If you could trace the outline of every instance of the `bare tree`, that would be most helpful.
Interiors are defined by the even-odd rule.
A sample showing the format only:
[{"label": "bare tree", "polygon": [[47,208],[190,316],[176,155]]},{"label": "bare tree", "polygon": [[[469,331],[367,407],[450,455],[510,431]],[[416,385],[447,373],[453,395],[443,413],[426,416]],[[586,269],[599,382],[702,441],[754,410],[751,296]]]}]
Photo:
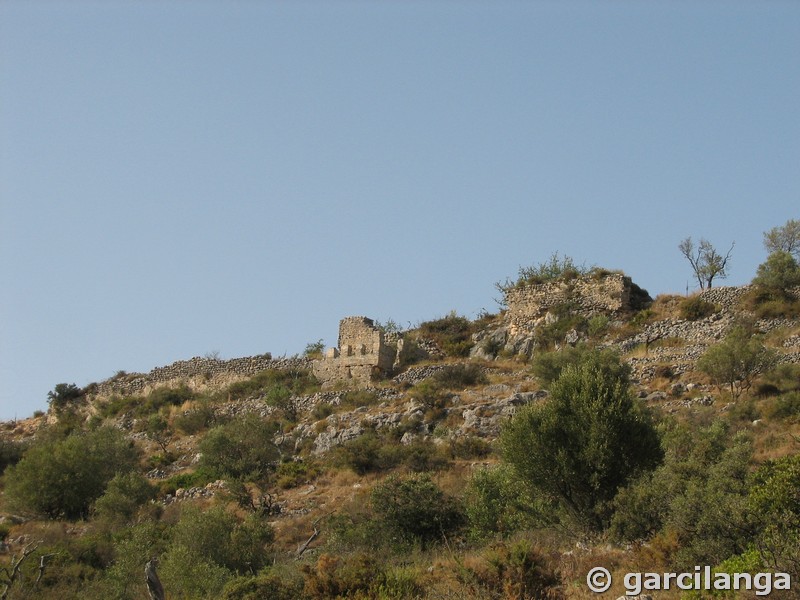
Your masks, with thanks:
[{"label": "bare tree", "polygon": [[800,261],[800,220],[789,219],[783,226],[776,227],[764,233],[764,245],[767,251],[771,254],[775,252],[782,251],[791,254],[796,260]]},{"label": "bare tree", "polygon": [[[7,598],[11,588],[17,580],[21,579],[21,568],[26,559],[38,548],[39,542],[31,542],[25,546],[19,556],[13,555],[8,566],[0,568],[0,583],[3,587],[2,591],[0,594],[0,600],[4,600]],[[39,566],[42,573],[44,569],[44,560]],[[37,581],[41,578],[41,573]]]},{"label": "bare tree", "polygon": [[732,243],[730,248],[724,256],[718,253],[710,242],[702,238],[696,248],[691,237],[687,237],[679,245],[679,250],[690,263],[701,290],[710,289],[715,278],[723,279],[727,277],[727,268],[735,243]]}]

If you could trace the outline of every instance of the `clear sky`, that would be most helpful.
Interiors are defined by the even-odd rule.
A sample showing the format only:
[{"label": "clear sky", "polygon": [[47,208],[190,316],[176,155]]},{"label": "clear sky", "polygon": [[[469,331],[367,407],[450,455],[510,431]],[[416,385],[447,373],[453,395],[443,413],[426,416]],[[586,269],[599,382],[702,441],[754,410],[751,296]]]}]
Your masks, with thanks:
[{"label": "clear sky", "polygon": [[559,251],[582,263],[623,270],[653,295],[693,290],[691,271],[676,247],[685,236],[706,237],[723,252],[736,241],[727,285],[748,283],[765,257],[762,232],[800,216],[800,2],[600,1],[188,2],[29,2],[2,0],[0,9],[0,420],[27,416],[47,405],[46,393],[61,381],[85,386],[122,370],[136,372],[216,351],[223,357],[300,353],[309,341],[335,345],[339,318],[359,314],[406,325],[456,312],[468,316],[496,309],[494,283]]}]

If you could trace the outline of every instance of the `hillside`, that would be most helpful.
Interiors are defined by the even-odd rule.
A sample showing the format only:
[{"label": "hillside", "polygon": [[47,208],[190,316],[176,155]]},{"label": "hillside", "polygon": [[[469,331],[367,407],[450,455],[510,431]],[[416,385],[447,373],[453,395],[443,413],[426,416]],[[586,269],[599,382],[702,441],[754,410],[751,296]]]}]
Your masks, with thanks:
[{"label": "hillside", "polygon": [[[146,598],[145,563],[158,555],[157,575],[170,598],[590,598],[585,575],[598,565],[615,575],[609,594],[625,595],[625,572],[680,572],[701,564],[729,572],[785,572],[796,578],[800,555],[796,440],[800,434],[800,322],[796,289],[767,310],[755,287],[711,288],[693,296],[651,298],[621,273],[596,272],[506,287],[504,310],[472,321],[452,313],[404,331],[361,317],[343,318],[337,348],[310,346],[302,357],[193,358],[141,374],[124,372],[82,389],[64,383],[53,389],[49,413],[0,425],[0,468],[5,469],[0,521],[3,598]],[[654,598],[682,598],[674,583],[672,589],[649,592]],[[551,448],[551,466],[541,466]]]}]

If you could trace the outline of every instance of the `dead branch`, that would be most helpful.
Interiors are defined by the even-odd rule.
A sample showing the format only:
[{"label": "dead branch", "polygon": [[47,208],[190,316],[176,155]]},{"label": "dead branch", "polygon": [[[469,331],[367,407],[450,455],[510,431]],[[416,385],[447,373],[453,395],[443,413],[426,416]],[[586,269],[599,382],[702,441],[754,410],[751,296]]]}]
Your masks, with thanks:
[{"label": "dead branch", "polygon": [[4,587],[0,596],[0,600],[6,600],[9,592],[12,586],[20,577],[22,564],[38,547],[39,541],[29,543],[22,548],[22,553],[19,557],[12,555],[11,561],[9,567],[2,568],[2,583]]},{"label": "dead branch", "polygon": [[309,545],[317,538],[320,532],[317,527],[317,523],[324,517],[320,517],[312,523],[313,532],[309,538],[302,544],[298,548],[296,554],[296,558],[300,558],[304,552],[308,549]]}]

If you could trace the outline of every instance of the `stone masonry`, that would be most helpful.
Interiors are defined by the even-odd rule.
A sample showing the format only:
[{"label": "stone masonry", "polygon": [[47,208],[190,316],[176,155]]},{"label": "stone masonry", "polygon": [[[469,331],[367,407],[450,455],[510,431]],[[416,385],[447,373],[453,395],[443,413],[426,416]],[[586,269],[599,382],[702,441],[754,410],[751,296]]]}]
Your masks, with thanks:
[{"label": "stone masonry", "polygon": [[178,382],[188,383],[193,389],[211,385],[218,385],[238,379],[251,377],[261,371],[268,369],[286,370],[291,369],[309,369],[311,361],[306,358],[283,358],[273,359],[272,354],[267,354],[223,360],[205,357],[195,357],[188,360],[178,361],[166,366],[155,368],[148,373],[120,373],[108,380],[91,386],[90,394],[97,397],[109,397],[116,394],[122,396],[146,393],[154,388]]},{"label": "stone masonry", "polygon": [[377,379],[391,374],[397,355],[397,346],[388,342],[382,330],[375,326],[373,320],[362,316],[346,317],[340,321],[338,347],[329,349],[322,359],[314,361],[312,367],[314,375],[322,382],[323,386],[328,387],[338,381],[345,381],[363,385],[367,385]]},{"label": "stone masonry", "polygon": [[522,332],[532,331],[537,322],[550,310],[559,305],[569,302],[573,303],[577,311],[588,316],[599,314],[615,314],[629,310],[631,305],[632,280],[628,277],[618,273],[612,273],[599,277],[590,275],[569,280],[560,280],[538,284],[525,285],[508,290],[505,295],[505,300],[508,307],[507,316],[512,336]]}]

